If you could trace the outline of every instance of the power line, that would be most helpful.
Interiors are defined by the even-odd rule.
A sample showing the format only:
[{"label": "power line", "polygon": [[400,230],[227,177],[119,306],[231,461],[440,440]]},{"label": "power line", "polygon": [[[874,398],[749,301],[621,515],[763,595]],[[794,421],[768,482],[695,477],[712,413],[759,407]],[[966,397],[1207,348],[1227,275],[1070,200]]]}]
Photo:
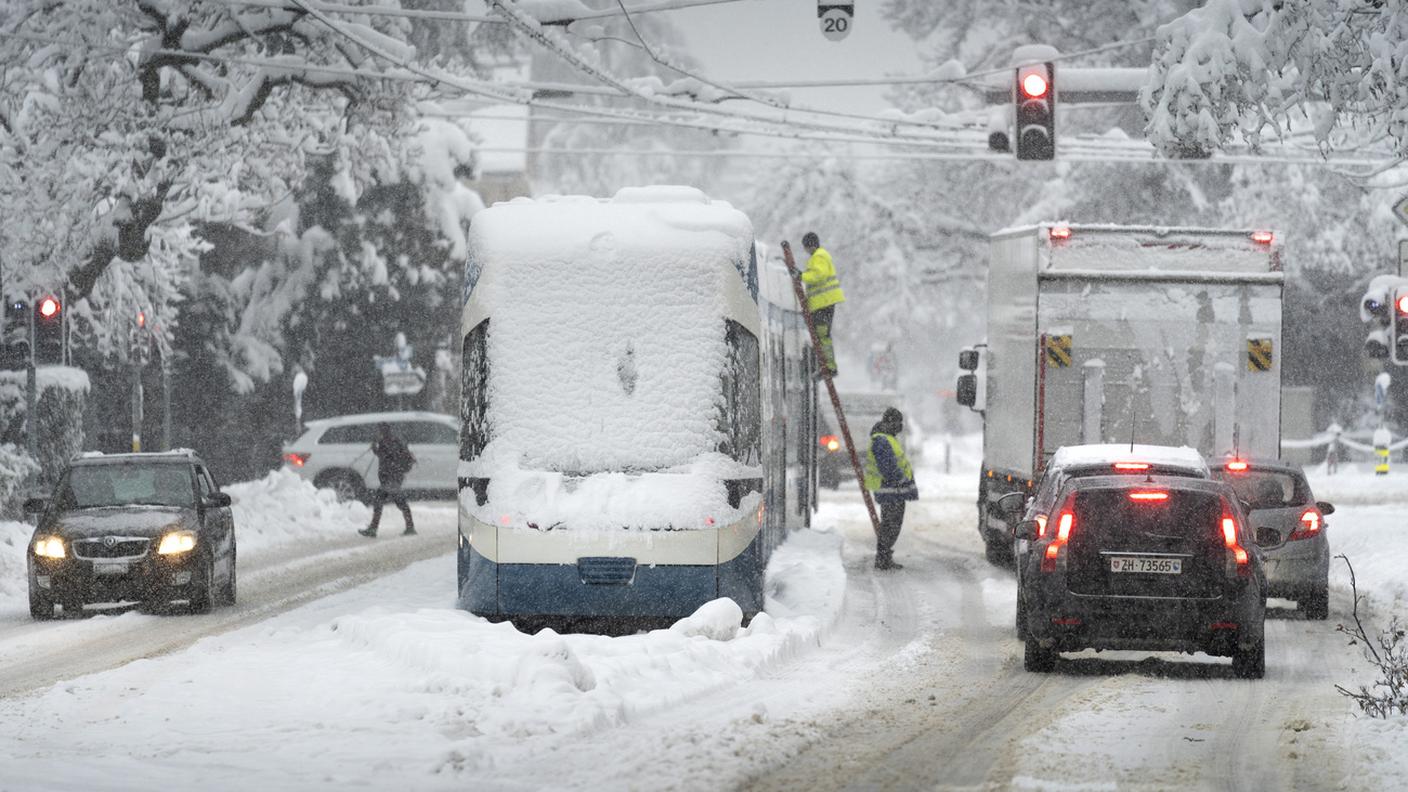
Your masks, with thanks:
[{"label": "power line", "polygon": [[[487,24],[506,24],[500,17],[471,14],[463,12],[393,8],[382,6],[365,6],[317,2],[318,9],[327,12],[376,17],[392,17],[442,21],[467,22]],[[680,10],[686,8],[736,3],[744,0],[667,0],[660,2],[630,8],[629,12],[633,14]],[[215,2],[229,6],[254,7],[293,11],[303,10],[291,0],[215,0]],[[580,21],[607,18],[620,15],[620,11],[613,9],[589,10],[569,19],[554,20],[549,24],[559,24],[564,21]]]}]

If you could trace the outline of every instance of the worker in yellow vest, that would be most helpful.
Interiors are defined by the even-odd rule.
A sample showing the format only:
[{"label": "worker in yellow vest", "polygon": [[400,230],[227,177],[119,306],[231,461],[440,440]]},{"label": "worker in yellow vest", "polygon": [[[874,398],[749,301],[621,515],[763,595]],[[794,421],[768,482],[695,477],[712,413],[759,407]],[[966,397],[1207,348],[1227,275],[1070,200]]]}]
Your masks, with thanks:
[{"label": "worker in yellow vest", "polygon": [[[810,256],[806,267],[799,275],[805,287],[808,309],[811,313],[821,352],[830,376],[838,374],[832,339],[834,307],[845,299],[831,255],[820,244],[818,234],[809,231],[802,237],[802,244]],[[822,372],[818,372],[817,378],[822,377]]]},{"label": "worker in yellow vest", "polygon": [[897,436],[903,431],[903,415],[898,409],[891,407],[885,410],[880,421],[871,429],[871,440],[864,464],[864,485],[881,509],[875,566],[879,570],[898,570],[903,566],[893,561],[893,549],[901,530],[907,501],[919,499],[911,465]]}]

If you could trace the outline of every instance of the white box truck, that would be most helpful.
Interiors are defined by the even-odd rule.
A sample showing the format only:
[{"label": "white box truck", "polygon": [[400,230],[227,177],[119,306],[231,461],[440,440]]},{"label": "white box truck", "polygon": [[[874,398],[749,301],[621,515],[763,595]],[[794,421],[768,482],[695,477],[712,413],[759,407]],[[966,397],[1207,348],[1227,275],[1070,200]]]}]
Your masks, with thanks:
[{"label": "white box truck", "polygon": [[1031,491],[1052,454],[1063,445],[1122,442],[1193,447],[1211,459],[1228,455],[1277,458],[1280,444],[1281,342],[1283,276],[1276,239],[1271,232],[1047,223],[995,232],[990,241],[986,342],[961,352],[958,401],[983,414],[983,462],[980,474],[978,526],[992,560],[1001,560],[1011,548],[1010,527],[995,502],[1008,492]]}]

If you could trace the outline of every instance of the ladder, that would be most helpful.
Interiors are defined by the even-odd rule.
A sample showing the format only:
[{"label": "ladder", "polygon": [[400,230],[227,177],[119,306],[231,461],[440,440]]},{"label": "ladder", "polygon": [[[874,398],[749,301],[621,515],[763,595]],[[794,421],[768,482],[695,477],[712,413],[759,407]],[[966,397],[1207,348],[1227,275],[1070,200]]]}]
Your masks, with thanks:
[{"label": "ladder", "polygon": [[823,354],[811,312],[808,305],[790,244],[784,240],[781,244],[785,263],[790,274],[797,300],[805,319],[817,359],[818,369],[822,374],[838,421],[840,433],[845,443],[858,485],[874,531],[878,537],[880,531],[879,520],[873,500],[864,483],[864,476],[835,385]]}]

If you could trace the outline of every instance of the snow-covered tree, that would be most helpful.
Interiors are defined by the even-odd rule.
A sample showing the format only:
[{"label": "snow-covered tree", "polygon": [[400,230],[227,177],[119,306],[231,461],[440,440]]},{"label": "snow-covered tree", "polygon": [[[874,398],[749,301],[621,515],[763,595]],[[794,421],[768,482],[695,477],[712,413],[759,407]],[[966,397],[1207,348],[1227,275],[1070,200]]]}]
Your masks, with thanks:
[{"label": "snow-covered tree", "polygon": [[7,209],[0,254],[5,262],[8,292],[65,288],[93,330],[88,342],[110,348],[137,308],[146,308],[174,328],[181,287],[206,245],[198,229],[207,224],[257,225],[270,208],[298,189],[311,156],[334,156],[350,192],[360,191],[381,170],[396,169],[413,116],[413,84],[365,76],[379,65],[357,38],[404,57],[414,53],[396,37],[408,29],[407,20],[380,16],[330,25],[301,10],[241,5],[208,0],[5,0],[0,9],[0,200]]},{"label": "snow-covered tree", "polygon": [[[1400,154],[1408,153],[1408,4],[1402,0],[1208,0],[1202,6],[1159,28],[1159,45],[1143,95],[1149,140],[1169,155],[1204,154],[1239,138],[1257,146],[1265,136],[1285,133],[1292,125],[1312,131],[1324,146],[1390,139]],[[1344,127],[1353,133],[1347,141],[1335,141],[1330,133]]]}]

